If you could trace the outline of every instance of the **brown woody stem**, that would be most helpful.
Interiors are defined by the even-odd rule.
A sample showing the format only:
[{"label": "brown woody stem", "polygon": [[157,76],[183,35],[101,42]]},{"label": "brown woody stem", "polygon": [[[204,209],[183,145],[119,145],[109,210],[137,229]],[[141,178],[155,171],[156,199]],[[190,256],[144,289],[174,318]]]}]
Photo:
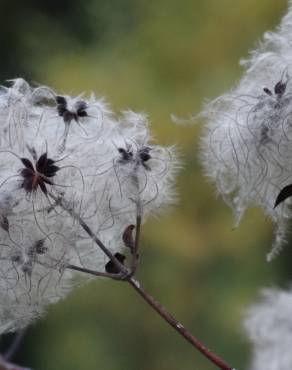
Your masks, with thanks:
[{"label": "brown woody stem", "polygon": [[154,310],[187,341],[220,369],[223,370],[236,370],[225,361],[205,346],[202,342],[189,332],[187,328],[184,326],[169,313],[164,307],[164,306],[155,299],[142,287],[140,283],[136,278],[128,276],[129,277],[122,277],[119,273],[115,276],[107,276],[112,274],[105,274],[88,269],[71,265],[67,265],[66,268],[67,268],[90,274],[96,276],[102,276],[112,278],[116,280],[120,280],[127,281],[134,289],[152,308]]},{"label": "brown woody stem", "polygon": [[128,279],[128,282],[134,289],[152,308],[154,310],[170,325],[186,340],[219,368],[223,370],[236,370],[221,358],[208,349],[201,341],[194,336],[178,321],[174,317],[156,300],[149,294],[145,290],[136,279],[132,277],[133,278]]},{"label": "brown woody stem", "polygon": [[73,270],[80,272],[85,273],[98,277],[103,277],[110,278],[116,280],[125,280],[128,275],[127,273],[126,275],[122,273],[118,274],[112,274],[104,272],[101,272],[85,268],[84,267],[70,264],[68,264],[64,266],[65,268]]},{"label": "brown woody stem", "polygon": [[136,219],[136,225],[135,236],[133,252],[133,260],[131,268],[131,273],[133,277],[138,267],[139,255],[139,245],[141,229],[141,225],[142,219],[140,214],[138,212]]}]

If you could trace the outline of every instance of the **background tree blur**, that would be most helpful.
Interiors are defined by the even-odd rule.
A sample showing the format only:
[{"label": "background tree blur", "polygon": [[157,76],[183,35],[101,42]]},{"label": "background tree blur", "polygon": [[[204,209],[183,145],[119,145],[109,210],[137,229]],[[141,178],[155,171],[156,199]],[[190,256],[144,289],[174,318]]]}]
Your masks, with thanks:
[{"label": "background tree blur", "polygon": [[[106,96],[115,110],[130,108],[149,113],[157,140],[164,144],[177,143],[183,156],[184,167],[178,179],[179,204],[162,218],[147,223],[142,232],[142,255],[139,276],[149,290],[158,298],[199,337],[236,367],[241,369],[248,368],[248,347],[241,333],[240,319],[244,309],[255,297],[257,291],[264,286],[279,285],[286,286],[292,274],[289,264],[292,254],[290,246],[273,262],[268,265],[264,259],[272,240],[272,224],[257,210],[250,211],[238,229],[233,230],[232,213],[220,199],[216,199],[213,188],[203,176],[198,157],[198,139],[201,129],[200,125],[188,126],[176,126],[170,122],[170,112],[184,117],[199,111],[205,98],[212,98],[225,91],[237,81],[241,72],[237,61],[246,55],[265,30],[275,27],[287,5],[285,0],[157,0],[153,1],[141,0],[37,0],[17,1],[0,0],[1,83],[10,78],[21,77],[73,94],[95,91],[98,96]],[[115,370],[206,370],[215,368],[189,346],[151,311],[128,286],[115,282],[97,280],[73,293],[67,300],[51,308],[45,318],[31,327],[16,361],[38,370],[94,369]],[[10,340],[9,336],[1,339],[3,350]]]}]

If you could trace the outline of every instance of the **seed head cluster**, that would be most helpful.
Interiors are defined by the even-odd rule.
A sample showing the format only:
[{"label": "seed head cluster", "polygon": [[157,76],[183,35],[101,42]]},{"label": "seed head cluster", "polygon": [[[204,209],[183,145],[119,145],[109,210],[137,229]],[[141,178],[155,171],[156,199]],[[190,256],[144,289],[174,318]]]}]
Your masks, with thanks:
[{"label": "seed head cluster", "polygon": [[129,225],[135,225],[137,214],[144,218],[161,210],[163,206],[173,201],[173,178],[178,165],[173,147],[164,148],[154,144],[150,134],[148,121],[145,115],[127,111],[117,118],[103,100],[98,100],[92,95],[88,100],[80,96],[75,98],[57,93],[45,86],[33,87],[20,78],[12,81],[11,87],[1,87],[0,94],[0,324],[0,333],[11,331],[21,328],[40,315],[48,304],[56,302],[71,290],[76,272],[64,268],[68,263],[99,271],[109,269],[109,260],[79,223],[78,216],[82,219],[111,253],[117,256],[124,246],[123,235]]},{"label": "seed head cluster", "polygon": [[290,7],[288,13],[283,19],[276,32],[266,33],[257,50],[252,52],[249,60],[242,62],[246,69],[246,73],[234,89],[206,105],[203,115],[207,121],[205,134],[202,143],[202,154],[203,162],[206,173],[216,184],[218,191],[234,211],[238,223],[247,208],[251,206],[261,206],[277,225],[275,240],[271,251],[268,255],[269,260],[277,254],[286,240],[287,223],[291,216],[292,174],[292,1]]}]

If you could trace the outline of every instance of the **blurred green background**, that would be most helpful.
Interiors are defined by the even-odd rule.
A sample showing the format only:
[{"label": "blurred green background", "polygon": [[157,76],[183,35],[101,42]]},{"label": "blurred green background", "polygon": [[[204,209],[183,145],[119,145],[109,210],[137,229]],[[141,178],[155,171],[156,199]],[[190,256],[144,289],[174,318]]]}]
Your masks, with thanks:
[{"label": "blurred green background", "polygon": [[[183,117],[199,112],[205,99],[216,97],[230,87],[240,78],[242,71],[238,63],[240,57],[245,57],[265,30],[275,27],[286,8],[286,0],[96,0],[32,0],[22,1],[0,0],[1,84],[6,79],[20,77],[49,85],[63,93],[96,92],[97,96],[106,96],[115,111],[127,108],[148,112],[155,137],[162,144],[178,143],[184,165],[177,182],[180,202],[161,219],[150,220],[143,229],[142,260],[138,276],[146,288],[195,334],[238,369],[248,369],[249,348],[241,329],[241,318],[245,307],[254,300],[261,287],[274,285],[287,286],[292,274],[290,263],[292,252],[288,246],[274,262],[267,264],[264,257],[271,244],[273,227],[259,210],[250,210],[238,229],[234,230],[232,213],[221,199],[216,198],[214,188],[204,177],[198,158],[198,141],[202,128],[200,124],[184,127],[171,123],[170,112]],[[215,368],[165,324],[126,284],[99,280],[77,290],[64,301],[49,309],[47,315],[30,328],[16,361],[38,370],[211,370]],[[3,349],[10,338],[2,338]]]}]

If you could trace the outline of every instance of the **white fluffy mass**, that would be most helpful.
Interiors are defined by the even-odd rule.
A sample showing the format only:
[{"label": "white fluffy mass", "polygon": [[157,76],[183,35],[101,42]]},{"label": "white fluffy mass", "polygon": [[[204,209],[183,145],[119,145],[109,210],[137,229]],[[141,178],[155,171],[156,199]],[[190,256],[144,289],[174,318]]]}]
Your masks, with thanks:
[{"label": "white fluffy mass", "polygon": [[152,143],[147,118],[142,114],[126,111],[118,119],[113,115],[106,104],[92,96],[87,100],[81,96],[74,98],[58,94],[48,87],[32,87],[22,79],[12,80],[12,87],[2,87],[0,91],[0,298],[0,333],[11,331],[24,327],[33,319],[42,313],[46,305],[58,301],[72,288],[74,272],[65,269],[67,263],[103,272],[108,259],[81,226],[78,217],[82,218],[95,234],[113,254],[124,247],[122,237],[125,227],[136,223],[137,212],[145,217],[173,201],[172,182],[177,163],[173,148],[163,148]]},{"label": "white fluffy mass", "polygon": [[246,315],[244,323],[245,329],[252,344],[253,355],[250,370],[292,370],[292,318],[291,314],[292,310],[292,291],[284,291],[273,289],[267,289],[262,292],[261,298],[259,302],[250,307]]},{"label": "white fluffy mass", "polygon": [[275,32],[269,32],[265,34],[257,50],[252,52],[249,60],[243,62],[246,72],[237,86],[228,93],[216,99],[205,107],[203,114],[207,121],[205,134],[202,143],[202,154],[204,166],[207,174],[216,184],[218,191],[233,209],[238,223],[248,206],[261,206],[277,225],[276,235],[272,249],[267,258],[272,259],[280,250],[286,237],[287,222],[291,217],[291,197],[274,209],[275,202],[281,190],[292,183],[292,0],[288,12]]}]

